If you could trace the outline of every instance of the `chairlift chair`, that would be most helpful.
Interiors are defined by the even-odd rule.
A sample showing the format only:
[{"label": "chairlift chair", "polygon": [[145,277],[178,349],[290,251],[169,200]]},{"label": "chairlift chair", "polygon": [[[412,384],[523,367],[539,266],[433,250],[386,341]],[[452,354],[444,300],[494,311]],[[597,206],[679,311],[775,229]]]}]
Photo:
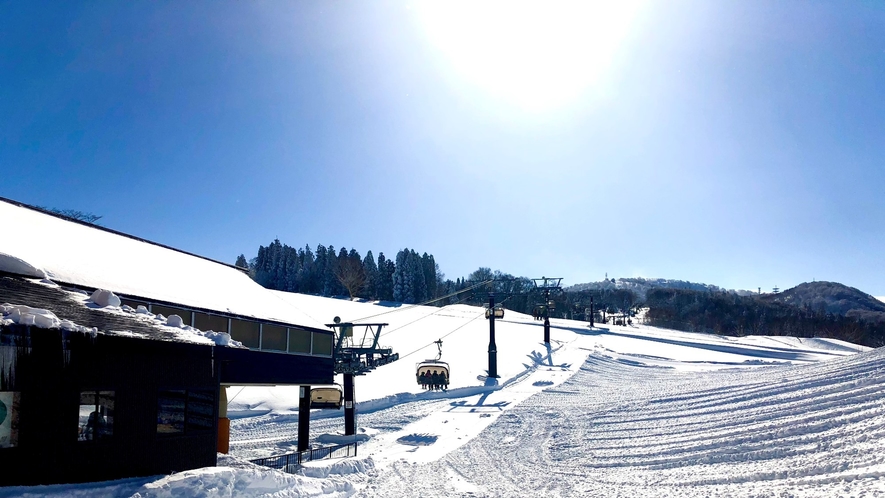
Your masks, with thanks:
[{"label": "chairlift chair", "polygon": [[432,374],[434,371],[438,374],[444,372],[446,380],[444,385],[448,385],[448,381],[450,377],[449,363],[437,360],[426,360],[418,363],[416,370],[416,377],[418,385],[427,383],[422,378],[427,372]]},{"label": "chairlift chair", "polygon": [[343,389],[339,384],[327,386],[319,386],[311,388],[310,393],[310,397],[311,401],[310,406],[311,409],[341,409],[343,398]]},{"label": "chairlift chair", "polygon": [[438,374],[443,373],[445,376],[445,382],[442,384],[444,388],[448,386],[450,375],[449,363],[440,360],[442,355],[441,348],[442,340],[438,340],[434,341],[438,347],[438,356],[434,359],[429,359],[418,363],[416,367],[416,378],[417,384],[422,385],[427,383],[423,376],[427,373],[431,374],[435,372]]}]

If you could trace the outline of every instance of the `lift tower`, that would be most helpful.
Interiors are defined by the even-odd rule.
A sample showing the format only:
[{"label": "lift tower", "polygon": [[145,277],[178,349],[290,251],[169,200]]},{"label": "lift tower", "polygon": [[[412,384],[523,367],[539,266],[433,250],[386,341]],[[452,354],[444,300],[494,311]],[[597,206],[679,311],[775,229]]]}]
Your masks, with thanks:
[{"label": "lift tower", "polygon": [[544,323],[544,342],[550,344],[550,333],[549,312],[554,303],[550,298],[550,294],[562,291],[560,286],[562,278],[554,278],[542,277],[531,279],[535,282],[536,289],[540,291],[544,297],[544,304],[540,306],[543,313]]},{"label": "lift tower", "polygon": [[[355,391],[354,376],[364,375],[378,367],[399,360],[399,354],[393,352],[391,348],[378,345],[382,327],[389,325],[385,323],[359,323],[341,322],[340,317],[335,317],[334,323],[325,325],[335,330],[335,344],[333,354],[335,374],[344,374],[343,393],[345,416],[345,435],[356,435],[356,424],[354,396]],[[298,452],[308,450],[309,430],[309,415],[303,417],[301,413],[310,414],[310,386],[302,386],[299,407]]]},{"label": "lift tower", "polygon": [[504,318],[504,311],[503,307],[495,305],[495,292],[489,292],[489,305],[485,312],[485,316],[489,321],[490,331],[488,351],[488,378],[499,378],[497,371],[497,349],[495,337],[495,318]]}]

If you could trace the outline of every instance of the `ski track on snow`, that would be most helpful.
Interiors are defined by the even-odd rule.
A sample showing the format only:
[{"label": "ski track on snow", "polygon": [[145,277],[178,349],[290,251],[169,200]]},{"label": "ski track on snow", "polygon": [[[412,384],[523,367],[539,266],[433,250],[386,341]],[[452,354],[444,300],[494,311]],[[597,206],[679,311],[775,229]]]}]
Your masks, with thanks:
[{"label": "ski track on snow", "polygon": [[422,465],[401,460],[368,476],[357,496],[634,496],[885,496],[885,457],[881,443],[885,437],[885,349],[809,365],[693,372],[632,366],[598,353],[592,354],[576,374],[560,385],[537,394],[502,414],[475,439],[437,461]]}]

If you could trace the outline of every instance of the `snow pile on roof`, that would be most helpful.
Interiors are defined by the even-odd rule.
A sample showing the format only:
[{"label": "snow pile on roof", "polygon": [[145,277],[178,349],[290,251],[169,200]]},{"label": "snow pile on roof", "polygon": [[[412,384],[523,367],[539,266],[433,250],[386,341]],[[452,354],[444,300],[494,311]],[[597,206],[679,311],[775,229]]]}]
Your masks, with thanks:
[{"label": "snow pile on roof", "polygon": [[6,227],[16,227],[22,230],[10,231],[0,239],[0,271],[40,278],[47,276],[57,282],[99,289],[107,289],[119,294],[260,319],[319,328],[326,327],[302,311],[269,296],[266,290],[237,268],[93,226],[73,222],[0,200],[0,217]]},{"label": "snow pile on roof", "polygon": [[23,260],[14,256],[0,252],[0,271],[35,278],[45,278],[46,276],[45,272],[41,269],[37,268]]},{"label": "snow pile on roof", "polygon": [[98,289],[90,296],[90,300],[97,305],[101,307],[117,307],[121,305],[121,299],[112,292],[104,289]]},{"label": "snow pile on roof", "polygon": [[[102,289],[97,289],[85,301],[81,292],[73,291],[68,291],[73,299],[81,301],[88,306],[95,307],[101,311],[129,317],[146,322],[158,327],[162,327],[167,331],[173,331],[176,338],[183,342],[191,342],[205,344],[213,344],[221,346],[244,347],[241,342],[233,340],[228,332],[204,331],[185,324],[181,316],[173,314],[168,317],[161,314],[153,314],[140,304],[136,309],[120,304],[122,300],[112,292]],[[116,334],[122,331],[111,331]]]},{"label": "snow pile on roof", "polygon": [[[52,311],[34,306],[3,304],[0,308],[0,325],[17,324],[47,329],[59,329],[71,331],[192,343],[236,347],[244,347],[241,343],[232,339],[228,333],[201,330],[184,324],[183,319],[177,315],[165,316],[151,313],[142,305],[136,309],[120,304],[120,299],[112,292],[100,289],[90,294],[78,289],[66,289],[48,280],[25,279],[32,284],[53,288],[56,296],[48,301],[45,295],[31,294],[31,298],[73,320],[62,319]],[[113,315],[113,319],[97,316],[102,314]],[[79,325],[73,321],[88,323],[89,327]],[[57,309],[47,302],[59,305]]]},{"label": "snow pile on roof", "polygon": [[68,320],[61,320],[55,314],[48,310],[35,308],[23,305],[14,305],[5,303],[0,306],[0,325],[6,325],[15,324],[50,329],[60,329],[68,331],[80,332],[95,333],[97,329],[84,327],[76,324]]}]

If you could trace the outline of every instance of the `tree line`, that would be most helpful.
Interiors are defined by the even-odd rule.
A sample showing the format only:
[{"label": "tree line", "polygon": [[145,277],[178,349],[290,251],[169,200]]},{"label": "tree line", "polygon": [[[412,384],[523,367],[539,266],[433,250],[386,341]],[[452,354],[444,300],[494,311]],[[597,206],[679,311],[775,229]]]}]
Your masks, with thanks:
[{"label": "tree line", "polygon": [[820,308],[809,306],[797,306],[776,302],[767,302],[757,297],[721,292],[704,292],[676,289],[653,289],[648,292],[643,306],[647,307],[646,320],[649,325],[680,330],[712,333],[732,336],[757,335],[834,338],[872,347],[885,346],[885,325],[852,317],[828,312]]},{"label": "tree line", "polygon": [[[248,261],[243,254],[238,257],[236,265],[247,269],[254,280],[263,286],[272,289],[325,296],[342,296],[412,304],[429,302],[437,306],[461,303],[480,305],[487,302],[489,293],[494,293],[497,303],[510,310],[531,314],[544,304],[544,297],[535,287],[531,279],[481,267],[466,278],[446,279],[432,255],[407,248],[400,250],[392,260],[380,252],[376,260],[370,249],[363,258],[357,250],[318,245],[314,251],[308,246],[295,249],[276,240],[259,248],[257,256]],[[734,336],[757,335],[834,338],[872,347],[885,346],[885,324],[827,312],[819,307],[791,305],[714,289],[650,288],[642,296],[632,289],[609,286],[585,287],[578,290],[555,292],[548,297],[553,303],[551,317],[599,322],[608,321],[612,315],[626,317],[645,307],[645,323],[663,328]]]},{"label": "tree line", "polygon": [[[468,286],[463,279],[449,280],[441,273],[433,255],[406,248],[399,251],[393,259],[388,259],[381,251],[376,259],[370,249],[363,258],[356,249],[340,248],[337,253],[333,245],[326,246],[319,244],[314,251],[307,245],[297,249],[282,243],[277,239],[267,246],[260,246],[256,257],[248,261],[243,254],[237,258],[236,265],[248,270],[253,279],[266,288],[324,296],[348,296],[352,299],[357,297],[371,300],[392,301],[410,304],[421,303],[454,293]],[[452,299],[442,299],[440,305],[451,304]]]}]

